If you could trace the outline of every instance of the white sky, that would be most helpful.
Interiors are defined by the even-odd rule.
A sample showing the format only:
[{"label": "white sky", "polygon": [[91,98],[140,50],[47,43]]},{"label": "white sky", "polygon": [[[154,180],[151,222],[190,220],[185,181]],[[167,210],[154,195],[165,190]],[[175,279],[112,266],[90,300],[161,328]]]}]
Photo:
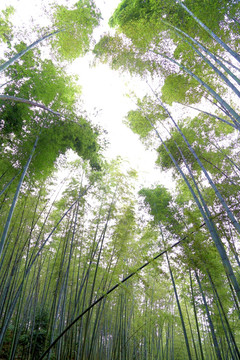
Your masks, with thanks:
[{"label": "white sky", "polygon": [[[107,65],[100,64],[93,68],[89,66],[89,58],[81,58],[74,61],[69,68],[70,71],[79,75],[82,88],[82,97],[87,111],[91,113],[95,108],[99,110],[98,115],[95,121],[107,130],[110,143],[109,147],[104,155],[109,158],[114,158],[119,155],[124,159],[129,162],[129,166],[137,170],[139,174],[139,181],[141,185],[148,186],[155,183],[161,183],[168,187],[171,183],[170,179],[165,174],[161,175],[160,169],[156,169],[155,165],[156,155],[155,151],[147,151],[141,143],[136,135],[121,122],[128,111],[134,108],[134,103],[124,95],[132,90],[140,97],[144,95],[147,91],[147,85],[138,79],[133,79],[127,75],[123,75],[111,70]],[[0,5],[0,9],[4,9],[7,6],[12,5],[16,10],[13,20],[14,24],[29,23],[29,19],[35,18],[38,11],[40,0],[1,0]],[[108,29],[107,24],[109,18],[121,0],[95,0],[97,6],[100,10],[104,20],[102,26],[95,31],[96,37]],[[62,0],[55,3],[66,3]]]}]

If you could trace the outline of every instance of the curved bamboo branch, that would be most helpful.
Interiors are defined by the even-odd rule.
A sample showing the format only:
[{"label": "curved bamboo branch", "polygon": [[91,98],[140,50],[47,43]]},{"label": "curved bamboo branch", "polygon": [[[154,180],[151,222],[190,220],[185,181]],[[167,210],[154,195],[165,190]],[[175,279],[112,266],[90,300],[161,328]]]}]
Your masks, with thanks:
[{"label": "curved bamboo branch", "polygon": [[35,107],[38,107],[55,115],[60,116],[62,115],[59,112],[55,111],[40,103],[36,102],[26,99],[13,96],[2,94],[0,94],[0,100],[8,100],[16,102],[24,103]]}]

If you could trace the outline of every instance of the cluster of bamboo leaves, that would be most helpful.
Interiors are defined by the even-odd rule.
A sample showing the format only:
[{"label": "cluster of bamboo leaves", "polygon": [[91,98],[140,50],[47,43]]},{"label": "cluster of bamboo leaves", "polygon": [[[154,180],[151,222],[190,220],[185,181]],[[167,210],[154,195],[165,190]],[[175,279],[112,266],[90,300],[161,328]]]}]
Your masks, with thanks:
[{"label": "cluster of bamboo leaves", "polygon": [[[172,193],[161,185],[141,189],[137,197],[134,190],[137,175],[132,170],[122,174],[118,160],[109,164],[101,158],[100,132],[78,108],[77,101],[80,92],[73,78],[65,74],[62,62],[82,55],[89,50],[93,28],[98,24],[100,15],[93,2],[85,0],[77,3],[72,9],[57,5],[52,16],[52,31],[29,46],[21,42],[7,52],[8,61],[2,61],[0,69],[5,75],[1,96],[1,113],[0,236],[0,359],[7,359],[202,359],[240,359],[239,307],[240,297],[239,255],[239,118],[236,100],[239,96],[239,56],[236,51],[239,8],[238,3],[221,1],[208,5],[197,2],[161,1],[122,1],[109,22],[118,28],[115,36],[104,35],[94,49],[96,57],[119,69],[164,82],[160,91],[149,85],[151,95],[136,100],[136,107],[127,115],[126,122],[148,147],[154,146],[158,154],[157,164],[163,172],[171,171],[177,186]],[[69,175],[64,191],[50,190],[58,158],[68,164],[64,155],[68,149],[75,150],[81,159],[66,166]],[[5,42],[11,40],[10,8],[1,14],[0,37]],[[188,108],[199,108],[196,116],[175,120],[174,107],[177,102]],[[53,59],[42,59],[36,47],[48,38],[52,39]],[[211,110],[203,109],[207,102],[211,105]]]}]

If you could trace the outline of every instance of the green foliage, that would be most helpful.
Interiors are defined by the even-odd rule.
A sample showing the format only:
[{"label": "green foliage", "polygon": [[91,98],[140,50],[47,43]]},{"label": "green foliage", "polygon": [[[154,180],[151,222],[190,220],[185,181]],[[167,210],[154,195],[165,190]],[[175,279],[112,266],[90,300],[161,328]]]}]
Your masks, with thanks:
[{"label": "green foliage", "polygon": [[[85,119],[81,118],[75,118],[75,122],[64,121],[60,121],[50,124],[41,131],[35,156],[30,166],[31,175],[36,179],[45,178],[50,175],[54,168],[54,163],[60,154],[65,154],[68,149],[74,150],[78,155],[84,159],[89,160],[93,168],[100,169],[100,159],[97,154],[99,150],[99,146],[97,142],[98,135],[98,131],[93,129]],[[20,136],[17,138],[8,142],[11,147],[6,150],[2,155],[0,159],[4,169],[4,163],[12,164],[15,169],[15,173],[17,168],[22,168],[26,162],[38,132],[34,131],[26,136]]]},{"label": "green foliage", "polygon": [[[26,352],[30,350],[30,353],[33,358],[39,358],[44,349],[45,341],[46,341],[49,323],[49,314],[47,310],[45,309],[37,308],[36,311],[34,319],[34,324],[33,331],[26,330],[26,333],[22,333],[20,336],[19,341],[20,345],[24,348]],[[29,350],[30,344],[32,344],[31,348]]]},{"label": "green foliage", "polygon": [[[167,19],[168,22],[186,32],[190,31],[192,35],[200,37],[205,40],[206,36],[204,32],[195,22],[175,0],[168,0],[163,3],[159,0],[146,0],[148,1],[138,0],[133,1],[123,0],[118,6],[110,20],[110,26],[119,26],[124,31],[127,25],[132,23],[133,27],[136,21],[143,19],[147,22],[151,19],[155,21],[156,26],[160,19]],[[239,9],[239,4],[233,0],[230,4],[227,0],[222,0],[207,2],[186,0],[185,4],[196,16],[216,33],[219,32],[222,34],[221,26],[223,22],[227,22],[225,18],[226,14],[231,15],[238,13]]]},{"label": "green foliage", "polygon": [[[196,170],[197,165],[193,156],[189,151],[181,135],[177,130],[173,129],[171,132],[171,137],[165,141],[166,146],[174,157],[178,164],[183,164],[184,160],[181,153],[182,152],[189,165],[189,162]],[[175,168],[173,163],[167,152],[166,152],[163,144],[161,144],[157,150],[159,155],[156,163],[161,166],[162,169],[166,170],[171,168]],[[187,128],[187,132],[185,129],[184,133],[188,140],[191,145],[192,145],[195,139],[194,136],[194,130]],[[177,169],[174,170],[177,172]]]},{"label": "green foliage", "polygon": [[133,20],[139,19],[140,17],[144,17],[146,20],[152,12],[150,5],[150,0],[133,0],[135,1],[127,0],[123,0],[118,6],[109,21],[109,25],[113,27],[117,25],[121,27],[122,27],[127,23]]},{"label": "green foliage", "polygon": [[160,185],[159,185],[153,189],[144,188],[139,191],[139,195],[143,197],[144,197],[144,203],[150,207],[150,214],[154,217],[154,221],[157,223],[171,223],[171,220],[173,216],[171,207],[170,206],[172,199],[172,197],[170,193],[164,186]]},{"label": "green foliage", "polygon": [[[205,164],[207,170],[214,174],[219,173],[219,169],[223,168],[224,156],[219,153],[214,146],[209,144],[213,137],[220,142],[233,132],[233,128],[214,118],[210,118],[205,115],[200,115],[192,119],[186,119],[181,123],[179,125],[183,133],[192,147],[201,159],[205,159],[204,166]],[[176,128],[171,129],[170,137],[165,142],[166,145],[179,165],[184,164],[184,158],[188,164],[192,171],[196,171],[200,175],[200,168],[195,158],[188,148],[183,138]],[[164,146],[162,143],[157,150],[159,154],[157,161],[157,164],[163,169],[167,169],[174,168],[174,165],[171,159],[165,150]],[[218,168],[214,168],[211,164],[215,164]],[[177,169],[173,170],[177,173]],[[207,161],[211,162],[207,163]]]},{"label": "green foliage", "polygon": [[59,32],[52,41],[52,45],[59,55],[60,59],[70,61],[85,54],[89,49],[93,29],[99,24],[100,14],[93,1],[91,0],[81,0],[76,3],[73,9],[68,9],[61,5],[54,5],[53,25],[58,29],[62,29],[65,31]]},{"label": "green foliage", "polygon": [[[66,112],[74,108],[74,105],[81,92],[80,88],[76,83],[76,79],[73,77],[66,74],[63,68],[54,64],[52,60],[43,60],[39,59],[40,53],[36,48],[27,52],[21,60],[10,67],[6,71],[6,75],[15,81],[5,87],[4,92],[6,94],[21,97],[43,103],[45,106],[49,106],[54,110],[59,111],[61,108],[66,109]],[[16,51],[19,52],[24,49],[26,45],[23,42],[15,46]],[[11,58],[11,52],[7,55]]]},{"label": "green foliage", "polygon": [[129,111],[127,116],[125,122],[130,129],[135,133],[139,135],[139,136],[142,141],[149,140],[151,135],[153,131],[153,126],[157,125],[159,121],[160,122],[164,120],[167,116],[164,108],[160,105],[153,103],[152,99],[148,96],[144,96],[142,100],[138,99],[137,104],[138,110],[133,110]]},{"label": "green foliage", "polygon": [[[28,116],[33,116],[33,113],[27,104],[19,104],[15,103],[15,104],[10,102],[6,103],[2,101],[1,112],[1,129],[3,134],[8,135],[6,134],[11,134],[20,135],[24,122],[24,120],[30,117]],[[3,140],[4,142],[3,137],[1,143]]]},{"label": "green foliage", "polygon": [[[81,117],[75,116],[77,98],[81,93],[80,88],[76,83],[74,78],[66,74],[62,68],[55,65],[52,60],[42,60],[38,58],[40,54],[38,50],[32,50],[24,55],[20,62],[13,65],[6,70],[6,74],[12,81],[4,89],[5,94],[41,103],[62,114],[60,118],[50,113],[45,115],[41,109],[33,108],[26,104],[9,101],[2,101],[2,106],[0,110],[1,130],[3,135],[1,139],[1,146],[6,149],[1,158],[2,169],[5,167],[4,163],[12,164],[15,168],[22,168],[28,157],[36,137],[40,134],[37,150],[31,165],[30,169],[36,178],[47,177],[53,170],[55,161],[60,154],[64,154],[69,149],[75,150],[77,154],[85,159],[89,159],[94,168],[100,168],[98,155],[99,147],[97,140],[99,130],[93,128],[88,121]],[[16,46],[16,51],[21,51],[26,45],[22,43]]]},{"label": "green foliage", "polygon": [[97,59],[104,63],[109,63],[113,69],[118,70],[122,72],[127,71],[131,74],[139,74],[143,76],[150,73],[154,71],[156,67],[154,62],[151,58],[146,58],[143,51],[140,50],[131,43],[128,38],[127,40],[117,34],[113,35],[103,35],[99,41],[95,46],[93,52],[96,58]]},{"label": "green foliage", "polygon": [[9,47],[11,47],[12,33],[12,25],[10,21],[9,22],[9,17],[14,14],[15,10],[12,6],[8,6],[6,9],[1,11],[0,20],[0,40],[7,43]]},{"label": "green foliage", "polygon": [[152,131],[152,127],[148,119],[143,115],[142,115],[140,111],[137,110],[133,110],[129,112],[125,122],[133,132],[139,135],[139,137],[143,139],[147,137],[150,131]]},{"label": "green foliage", "polygon": [[[129,52],[135,51],[135,57],[134,62],[136,62],[136,57],[140,58],[144,56],[145,62],[151,62],[151,66],[147,69],[153,77],[160,74],[165,77],[165,84],[163,88],[163,100],[170,104],[175,101],[187,103],[196,103],[201,100],[205,90],[200,88],[199,83],[188,75],[182,75],[176,74],[176,69],[172,67],[171,61],[163,61],[165,55],[174,60],[178,58],[178,62],[200,78],[212,88],[218,92],[224,92],[224,87],[220,88],[214,72],[195,51],[191,46],[184,41],[184,38],[179,38],[179,33],[168,25],[171,25],[198,39],[198,41],[203,42],[212,53],[216,54],[221,51],[219,44],[215,44],[207,32],[197,24],[195,20],[174,0],[168,0],[164,2],[152,0],[144,1],[133,1],[123,0],[115,11],[110,20],[110,25],[118,27],[118,33],[124,34],[127,40],[132,42]],[[237,41],[239,41],[239,36],[235,25],[228,19],[235,15],[237,18],[239,11],[239,4],[235,1],[230,3],[226,0],[222,0],[207,2],[198,1],[192,2],[191,0],[183,2],[192,12],[224,41],[228,43],[230,38],[233,38],[231,46],[237,50]],[[129,55],[129,63],[125,63],[125,68],[129,69],[133,67],[133,56]],[[119,65],[117,57],[112,56],[107,59],[112,64],[114,60]],[[117,47],[120,56],[121,52]]]},{"label": "green foliage", "polygon": [[[171,169],[175,174],[176,188],[171,192],[161,185],[139,190],[141,201],[134,196],[136,172],[131,169],[122,175],[119,158],[109,164],[100,162],[98,138],[100,130],[77,113],[77,97],[80,91],[73,78],[66,75],[62,66],[57,68],[52,60],[42,60],[38,50],[26,52],[19,62],[6,71],[8,83],[3,89],[5,94],[41,103],[62,114],[57,116],[15,101],[2,102],[0,111],[2,156],[0,162],[2,188],[25,165],[37,136],[39,141],[27,174],[28,179],[23,183],[10,226],[0,264],[0,359],[17,358],[40,359],[59,334],[72,324],[46,355],[51,359],[163,359],[187,359],[180,316],[184,317],[190,352],[198,359],[201,340],[206,359],[212,357],[212,346],[205,314],[209,307],[215,333],[220,343],[223,358],[232,351],[235,359],[239,357],[233,342],[234,336],[239,346],[238,305],[234,291],[229,284],[218,250],[210,236],[215,229],[225,248],[235,273],[239,264],[236,244],[239,238],[214,191],[204,179],[202,170],[192,155],[164,105],[148,96],[136,101],[137,109],[129,112],[125,123],[144,141],[158,146],[161,137],[193,187],[202,203],[208,205],[213,228],[209,231],[185,181],[177,175],[172,162],[164,147],[160,144],[158,162],[163,169]],[[198,101],[202,95],[194,81],[171,68],[157,54],[160,50],[176,58],[206,79],[211,78],[211,73],[185,44],[179,43],[176,36],[158,21],[162,17],[198,36],[203,41],[209,40],[175,1],[138,0],[132,1],[126,0],[121,2],[110,22],[132,38],[128,39],[119,33],[115,36],[103,36],[95,48],[96,55],[106,62],[111,61],[112,67],[144,76],[149,73],[155,76],[161,72],[167,77],[162,90],[162,99],[170,104],[177,100],[188,103]],[[186,118],[178,124],[234,214],[239,215],[237,200],[239,196],[239,149],[238,138],[232,128],[214,118],[203,115],[192,119]],[[91,1],[81,1],[71,10],[55,5],[54,25],[65,30],[56,38],[55,47],[59,51],[61,59],[72,59],[89,48],[91,31],[99,20],[99,14]],[[232,2],[226,11],[226,1],[206,2],[185,0],[186,4],[202,19],[207,16],[219,33],[226,29],[226,37],[231,26],[223,15],[232,12],[236,4]],[[58,183],[51,177],[55,160],[69,149],[73,149],[81,158],[68,166],[63,155],[59,161],[61,170],[70,174],[60,195],[52,194]],[[2,234],[17,183],[17,178],[0,198],[0,232]],[[173,276],[182,311],[178,313],[169,274],[166,270],[165,249],[169,254]],[[186,275],[191,269],[197,270],[207,302],[204,307],[198,283],[191,278],[191,290]],[[219,312],[213,281],[224,306]],[[14,50],[21,51],[26,44],[18,44]],[[190,173],[194,178],[202,197],[197,192]],[[118,286],[124,277],[125,283]],[[186,161],[191,172],[187,172]],[[152,217],[146,216],[147,210]]]},{"label": "green foliage", "polygon": [[162,92],[162,101],[170,105],[174,102],[185,103],[189,104],[196,103],[200,101],[203,94],[201,90],[197,92],[195,88],[199,86],[198,82],[194,79],[190,77],[183,75],[172,74],[167,77],[161,90]]},{"label": "green foliage", "polygon": [[[72,149],[82,158],[86,160],[90,160],[90,164],[95,168],[99,168],[100,164],[97,154],[99,147],[97,143],[97,134],[86,120],[82,118],[75,118],[75,122],[60,121],[42,130],[40,136],[36,155],[34,160],[32,163],[30,168],[36,176],[41,174],[45,176],[50,174],[54,168],[54,163],[60,154],[65,154],[68,149]],[[25,146],[23,143],[23,149]]]}]

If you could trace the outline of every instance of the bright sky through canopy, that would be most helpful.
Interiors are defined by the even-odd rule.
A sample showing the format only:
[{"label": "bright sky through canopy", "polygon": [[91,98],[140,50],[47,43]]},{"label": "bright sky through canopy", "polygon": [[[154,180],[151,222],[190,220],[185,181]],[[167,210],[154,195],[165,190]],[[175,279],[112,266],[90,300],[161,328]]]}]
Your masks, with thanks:
[{"label": "bright sky through canopy", "polygon": [[[110,143],[108,149],[104,154],[109,158],[116,158],[116,156],[120,156],[129,163],[129,166],[137,170],[139,174],[139,180],[141,184],[147,185],[160,182],[169,187],[169,180],[166,176],[163,180],[159,169],[154,169],[155,165],[156,155],[155,151],[146,150],[135,134],[129,129],[122,122],[128,111],[134,108],[134,103],[125,94],[133,90],[139,98],[144,95],[148,90],[147,85],[142,80],[118,73],[110,69],[107,65],[99,64],[95,67],[90,66],[93,58],[91,53],[84,58],[80,58],[74,61],[69,67],[70,72],[79,76],[79,83],[82,88],[82,98],[85,108],[90,114],[97,113],[97,116],[92,120],[103,127],[108,133],[107,137]],[[23,25],[31,27],[30,20],[35,18],[40,25],[42,20],[44,25],[44,16],[40,22],[37,13],[39,6],[38,0],[7,0],[2,0],[0,6],[0,10],[11,5],[17,10],[12,18],[14,25],[19,26]],[[109,30],[108,21],[114,10],[117,6],[120,0],[96,0],[96,5],[100,9],[103,19],[99,28],[95,29],[94,35],[97,41],[102,33]],[[62,3],[62,0],[56,3]]]}]

